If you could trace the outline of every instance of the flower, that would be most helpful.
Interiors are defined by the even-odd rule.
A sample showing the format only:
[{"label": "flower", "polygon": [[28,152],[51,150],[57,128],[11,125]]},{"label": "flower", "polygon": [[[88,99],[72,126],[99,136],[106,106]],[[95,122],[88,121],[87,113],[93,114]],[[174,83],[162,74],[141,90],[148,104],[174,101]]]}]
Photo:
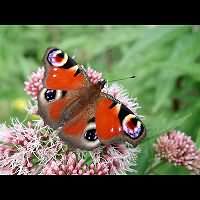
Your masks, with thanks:
[{"label": "flower", "polygon": [[[3,130],[9,130],[9,140],[5,140],[1,147],[0,162],[0,168],[7,168],[11,170],[15,174],[32,174],[35,169],[33,168],[34,162],[34,158],[39,163],[43,163],[48,162],[49,159],[56,156],[62,147],[62,143],[58,137],[53,131],[52,135],[50,132],[51,130],[46,127],[39,121],[34,125],[32,123],[28,122],[27,126],[24,125],[17,120],[13,120],[11,128],[10,126]],[[0,135],[5,135],[5,132],[0,132]]]},{"label": "flower", "polygon": [[25,92],[29,95],[34,99],[37,99],[37,96],[40,90],[43,86],[42,82],[44,75],[44,71],[45,71],[44,67],[39,67],[37,71],[32,73],[30,77],[28,77],[28,81],[25,81],[25,89],[24,87]]},{"label": "flower", "polygon": [[134,148],[128,144],[121,144],[103,145],[92,151],[83,151],[79,149],[69,150],[67,146],[59,137],[56,131],[51,129],[47,125],[46,127],[41,119],[34,122],[29,122],[25,126],[17,120],[12,120],[12,126],[8,127],[4,125],[0,133],[3,143],[0,147],[0,172],[4,173],[20,175],[22,174],[27,175],[35,174],[54,175],[52,174],[61,175],[97,175],[120,174],[125,174],[128,172],[137,172],[132,167],[136,165],[137,154],[140,152],[139,148]]},{"label": "flower", "polygon": [[7,168],[0,168],[0,175],[12,175],[13,173],[11,169]]},{"label": "flower", "polygon": [[187,167],[193,174],[200,175],[200,151],[198,151],[197,154],[198,158],[197,156],[197,159],[193,160],[193,162]]},{"label": "flower", "polygon": [[76,154],[72,152],[67,153],[69,154],[64,155],[62,159],[59,161],[50,161],[42,171],[41,175],[42,174],[51,175],[104,175],[108,174],[108,172],[109,170],[107,165],[102,162],[95,165],[93,163],[89,165],[84,164],[86,160],[82,159],[78,160]]},{"label": "flower", "polygon": [[89,66],[86,70],[87,75],[92,83],[94,84],[99,83],[97,82],[103,80],[102,77],[102,73],[98,72],[90,67]]},{"label": "flower", "polygon": [[98,160],[96,161],[98,164],[99,160],[104,160],[107,164],[109,167],[109,174],[125,174],[128,172],[136,173],[136,170],[132,168],[132,167],[136,166],[136,162],[138,153],[140,152],[140,148],[139,147],[133,148],[133,146],[127,143],[123,144],[117,144],[107,145],[105,146],[101,149],[95,151],[99,151],[96,158],[93,155],[93,160]]},{"label": "flower", "polygon": [[0,127],[0,141],[3,142],[7,143],[10,142],[12,135],[10,130],[5,124],[1,124]]},{"label": "flower", "polygon": [[136,170],[132,168],[135,167],[138,154],[140,152],[140,148],[139,147],[133,148],[133,146],[128,143],[124,143],[126,144],[120,144],[102,145],[91,151],[85,151],[77,149],[76,151],[76,155],[77,155],[79,159],[86,157],[85,154],[86,156],[89,152],[89,156],[92,161],[92,166],[102,166],[106,167],[107,171],[107,174],[113,175],[117,174],[119,175],[126,174],[129,172],[136,173]]},{"label": "flower", "polygon": [[172,130],[174,131],[169,132],[166,134],[162,135],[159,137],[154,145],[155,151],[158,158],[166,160],[171,163],[175,165],[179,165],[184,166],[188,169],[196,173],[200,173],[200,153],[199,151],[196,147],[190,136],[184,135],[186,134],[180,131]]}]

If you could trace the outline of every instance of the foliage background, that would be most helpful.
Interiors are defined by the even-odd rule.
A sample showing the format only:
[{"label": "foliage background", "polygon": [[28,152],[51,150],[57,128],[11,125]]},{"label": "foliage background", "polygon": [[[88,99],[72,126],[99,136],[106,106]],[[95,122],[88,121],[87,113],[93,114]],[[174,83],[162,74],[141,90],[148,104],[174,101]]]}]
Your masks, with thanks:
[{"label": "foliage background", "polygon": [[[200,148],[200,122],[199,118],[200,110],[200,103],[199,101],[200,93],[200,32],[197,27],[189,26],[111,26],[30,26],[0,26],[0,121],[9,124],[11,117],[17,117],[21,120],[25,120],[26,112],[24,109],[29,98],[23,90],[25,81],[32,71],[36,71],[41,64],[41,59],[47,47],[54,46],[65,50],[70,55],[75,55],[78,62],[87,66],[91,66],[97,70],[103,72],[105,78],[109,80],[115,79],[132,75],[136,75],[135,80],[126,80],[119,83],[123,85],[128,89],[130,95],[137,98],[141,106],[139,113],[145,117],[144,121],[148,130],[148,137],[141,143],[142,151],[138,159],[137,174],[145,174],[145,170],[151,165],[153,158],[153,150],[152,145],[157,136],[170,129],[176,128],[187,133],[197,144]],[[188,174],[182,167],[174,167],[169,164],[163,164],[155,170],[155,174]]]}]

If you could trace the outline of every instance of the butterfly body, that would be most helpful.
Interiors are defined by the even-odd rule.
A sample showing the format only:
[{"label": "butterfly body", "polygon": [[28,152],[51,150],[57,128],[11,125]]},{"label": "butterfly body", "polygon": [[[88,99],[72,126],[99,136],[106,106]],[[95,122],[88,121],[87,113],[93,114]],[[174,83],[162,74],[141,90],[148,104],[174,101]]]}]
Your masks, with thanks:
[{"label": "butterfly body", "polygon": [[102,90],[106,82],[103,80],[93,84],[88,77],[83,67],[79,65],[70,57],[61,50],[54,48],[48,48],[43,58],[45,69],[45,74],[43,82],[44,87],[39,93],[38,98],[39,114],[44,120],[44,122],[54,129],[59,129],[59,136],[74,147],[91,150],[102,144],[109,144],[115,142],[120,142],[127,141],[135,145],[145,136],[146,132],[142,122],[134,113],[118,100],[113,97],[112,96],[102,92]]}]

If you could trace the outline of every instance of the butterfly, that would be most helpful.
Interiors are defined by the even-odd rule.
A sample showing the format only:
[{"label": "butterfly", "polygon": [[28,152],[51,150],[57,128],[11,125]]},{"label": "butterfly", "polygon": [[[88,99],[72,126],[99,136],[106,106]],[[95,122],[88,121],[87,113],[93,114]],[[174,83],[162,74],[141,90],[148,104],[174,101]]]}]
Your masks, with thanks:
[{"label": "butterfly", "polygon": [[79,64],[66,53],[62,50],[57,48],[48,48],[43,57],[43,62],[45,69],[43,82],[43,86],[38,95],[38,113],[43,119],[45,123],[52,128],[58,130],[60,138],[73,147],[82,149],[91,150],[103,144],[105,145],[122,142],[128,142],[135,146],[146,136],[146,129],[141,119],[137,116],[127,107],[121,102],[109,94],[102,92],[106,82],[104,79],[95,84],[91,82],[83,66]]}]

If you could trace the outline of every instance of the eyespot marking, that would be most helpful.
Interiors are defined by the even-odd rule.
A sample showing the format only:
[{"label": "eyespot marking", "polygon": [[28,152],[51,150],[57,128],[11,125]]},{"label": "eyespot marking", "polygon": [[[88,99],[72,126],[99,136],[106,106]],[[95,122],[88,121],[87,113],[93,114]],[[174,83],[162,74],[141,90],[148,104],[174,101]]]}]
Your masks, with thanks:
[{"label": "eyespot marking", "polygon": [[86,131],[84,136],[86,140],[87,139],[89,141],[96,141],[98,139],[96,133],[96,129],[90,129]]},{"label": "eyespot marking", "polygon": [[43,88],[40,93],[40,97],[39,95],[40,100],[44,103],[49,103],[59,99],[63,97],[66,93],[66,91],[56,90],[51,89]]},{"label": "eyespot marking", "polygon": [[50,50],[48,54],[47,59],[50,65],[54,66],[55,67],[60,67],[66,64],[64,63],[67,63],[68,59],[68,55],[61,50],[56,48],[55,48],[51,50]]},{"label": "eyespot marking", "polygon": [[122,124],[123,129],[127,136],[128,136],[133,139],[138,139],[143,133],[144,128],[142,124],[139,120],[140,119],[137,119],[135,115],[131,114],[130,114],[126,116],[123,121]]},{"label": "eyespot marking", "polygon": [[100,145],[100,142],[97,136],[96,131],[96,123],[92,122],[89,122],[87,126],[84,131],[84,134],[82,136],[82,146],[83,144],[85,148],[88,149],[93,149]]},{"label": "eyespot marking", "polygon": [[52,102],[51,101],[55,100],[56,96],[56,90],[51,90],[47,89],[44,95],[44,97],[48,102]]}]

